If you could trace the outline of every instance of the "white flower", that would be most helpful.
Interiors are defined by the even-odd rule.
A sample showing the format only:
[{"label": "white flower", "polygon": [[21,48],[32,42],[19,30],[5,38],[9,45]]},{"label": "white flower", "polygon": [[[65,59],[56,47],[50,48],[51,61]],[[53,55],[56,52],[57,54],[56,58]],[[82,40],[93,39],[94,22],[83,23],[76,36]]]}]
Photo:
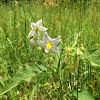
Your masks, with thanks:
[{"label": "white flower", "polygon": [[37,23],[32,22],[31,25],[31,29],[32,29],[28,35],[28,39],[29,38],[36,34],[38,36],[39,36],[39,32],[46,31],[48,29],[44,27],[42,27],[42,19],[36,22]]},{"label": "white flower", "polygon": [[60,36],[54,39],[51,39],[46,32],[45,32],[43,36],[43,41],[38,41],[38,44],[42,47],[44,47],[46,53],[47,53],[52,50],[54,52],[58,52],[59,51],[57,47],[58,44],[60,40]]}]

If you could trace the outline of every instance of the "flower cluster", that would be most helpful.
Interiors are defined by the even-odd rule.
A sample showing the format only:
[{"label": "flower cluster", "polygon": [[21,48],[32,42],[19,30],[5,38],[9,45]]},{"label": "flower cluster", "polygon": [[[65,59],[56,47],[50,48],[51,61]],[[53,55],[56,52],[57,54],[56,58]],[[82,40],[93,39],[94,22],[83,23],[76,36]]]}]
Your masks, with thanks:
[{"label": "flower cluster", "polygon": [[[57,47],[57,45],[58,45],[60,40],[60,36],[56,37],[58,38],[51,39],[50,35],[49,37],[46,31],[48,28],[43,27],[42,24],[42,19],[36,22],[37,23],[32,22],[31,25],[31,29],[32,29],[28,35],[28,39],[29,38],[35,35],[37,38],[38,36],[38,42],[37,40],[38,45],[41,45],[39,46],[44,47],[45,52],[48,53],[49,51],[58,52],[59,51]],[[39,38],[41,32],[45,32],[43,36],[43,41],[40,41]],[[31,40],[30,44],[31,42],[31,46],[33,42]]]}]

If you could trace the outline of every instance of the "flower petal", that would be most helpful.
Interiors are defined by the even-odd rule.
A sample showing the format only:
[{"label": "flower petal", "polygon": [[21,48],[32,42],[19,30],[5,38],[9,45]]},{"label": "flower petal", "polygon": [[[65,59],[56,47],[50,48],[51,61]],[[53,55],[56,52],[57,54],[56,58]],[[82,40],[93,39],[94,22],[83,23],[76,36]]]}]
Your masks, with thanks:
[{"label": "flower petal", "polygon": [[51,43],[54,45],[58,45],[58,44],[60,40],[60,36],[54,39],[51,39]]},{"label": "flower petal", "polygon": [[37,42],[41,47],[45,47],[43,46],[45,45],[43,41],[37,41]]},{"label": "flower petal", "polygon": [[43,27],[39,27],[40,31],[46,31],[48,28]]},{"label": "flower petal", "polygon": [[35,33],[32,29],[28,35],[28,38],[32,37]]},{"label": "flower petal", "polygon": [[38,27],[42,27],[42,19],[38,21],[37,20],[36,24]]},{"label": "flower petal", "polygon": [[44,48],[46,53],[47,53],[51,50],[47,50],[46,48]]},{"label": "flower petal", "polygon": [[50,41],[51,39],[48,35],[46,31],[43,36],[43,41],[46,43]]},{"label": "flower petal", "polygon": [[31,29],[35,29],[36,25],[37,27],[36,23],[32,22],[31,25]]},{"label": "flower petal", "polygon": [[53,45],[55,46],[52,46],[51,50],[54,52],[59,52],[59,48],[58,50],[57,46]]}]

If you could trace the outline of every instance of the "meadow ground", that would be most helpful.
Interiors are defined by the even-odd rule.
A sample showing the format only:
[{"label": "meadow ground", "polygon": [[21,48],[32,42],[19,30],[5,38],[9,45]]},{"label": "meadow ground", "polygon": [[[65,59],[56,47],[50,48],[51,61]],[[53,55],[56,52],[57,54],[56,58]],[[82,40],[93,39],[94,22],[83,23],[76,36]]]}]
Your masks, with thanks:
[{"label": "meadow ground", "polygon": [[[76,2],[69,2],[66,0],[62,2],[58,2],[50,0],[51,1],[46,0],[43,2],[42,0],[34,1],[15,1],[8,2],[7,4],[0,2],[0,100],[99,100],[100,98],[100,0],[87,0],[87,2],[83,2],[84,0]],[[31,29],[31,22],[36,22],[41,19],[43,21],[42,25],[47,28],[48,28],[47,33],[51,38],[55,38],[61,35],[60,42],[58,45],[59,52],[53,52],[45,53],[44,48],[39,46],[36,42],[39,39],[35,36],[28,38],[28,35]],[[41,32],[40,40],[42,40],[42,36],[44,35],[44,32]],[[34,45],[30,45],[30,41],[33,41]]]}]

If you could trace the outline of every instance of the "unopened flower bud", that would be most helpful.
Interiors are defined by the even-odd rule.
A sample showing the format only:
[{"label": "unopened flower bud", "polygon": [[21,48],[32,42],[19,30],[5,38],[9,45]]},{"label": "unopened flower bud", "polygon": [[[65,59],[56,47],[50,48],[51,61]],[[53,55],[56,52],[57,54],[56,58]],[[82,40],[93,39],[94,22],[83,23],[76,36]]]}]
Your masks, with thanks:
[{"label": "unopened flower bud", "polygon": [[32,38],[30,41],[30,46],[34,46],[35,44],[35,42]]},{"label": "unopened flower bud", "polygon": [[41,47],[36,48],[39,50],[41,50]]}]

